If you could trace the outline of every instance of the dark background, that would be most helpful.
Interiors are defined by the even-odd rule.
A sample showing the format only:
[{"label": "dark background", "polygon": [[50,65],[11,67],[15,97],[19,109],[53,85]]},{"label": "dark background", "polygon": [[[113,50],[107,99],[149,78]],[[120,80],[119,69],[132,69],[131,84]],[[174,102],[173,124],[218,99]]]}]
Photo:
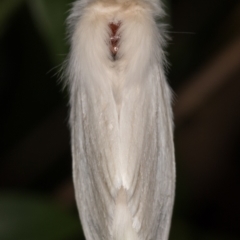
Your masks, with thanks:
[{"label": "dark background", "polygon": [[[70,141],[68,125],[68,95],[61,82],[61,66],[67,55],[68,49],[65,21],[72,1],[68,0],[0,0],[0,137],[0,240],[70,240],[83,239],[75,203],[71,175],[71,164]],[[240,239],[240,139],[240,0],[210,0],[206,1],[194,0],[173,0],[165,2],[168,14],[164,21],[171,26],[166,30],[171,37],[166,51],[170,66],[167,73],[169,82],[174,91],[175,135],[177,173],[177,183],[176,198],[170,240],[231,240]]]}]

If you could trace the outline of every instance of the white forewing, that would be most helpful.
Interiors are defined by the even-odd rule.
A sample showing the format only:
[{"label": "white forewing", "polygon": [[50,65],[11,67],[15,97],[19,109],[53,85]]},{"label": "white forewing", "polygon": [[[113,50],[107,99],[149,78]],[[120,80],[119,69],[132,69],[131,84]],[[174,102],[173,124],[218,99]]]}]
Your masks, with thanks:
[{"label": "white forewing", "polygon": [[[70,120],[72,139],[73,170],[76,198],[85,235],[87,240],[107,239],[128,240],[167,239],[169,231],[173,203],[175,179],[174,152],[172,130],[171,95],[164,76],[161,37],[154,19],[156,13],[162,13],[160,8],[155,2],[151,4],[144,1],[88,1],[82,2],[76,1],[70,20],[72,34],[71,39],[71,49],[68,71],[69,75],[71,114]],[[116,59],[112,58],[109,48],[110,22],[120,23],[118,34],[120,35],[119,48]]]}]

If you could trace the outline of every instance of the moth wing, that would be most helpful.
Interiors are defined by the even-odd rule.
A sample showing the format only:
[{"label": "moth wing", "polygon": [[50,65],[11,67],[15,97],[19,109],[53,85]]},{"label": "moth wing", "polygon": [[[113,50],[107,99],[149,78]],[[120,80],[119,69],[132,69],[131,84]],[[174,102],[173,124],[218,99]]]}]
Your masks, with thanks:
[{"label": "moth wing", "polygon": [[120,118],[121,154],[121,174],[123,183],[128,195],[128,207],[132,215],[133,227],[138,234],[139,238],[143,240],[150,239],[167,239],[168,237],[174,197],[175,174],[173,136],[172,130],[171,93],[164,76],[163,61],[163,57],[160,46],[161,36],[158,35],[159,31],[153,17],[148,15],[150,11],[145,11],[147,8],[135,11],[135,15],[125,16],[126,21],[122,23],[122,41],[126,43],[129,38],[129,44],[122,45],[119,50],[123,57],[126,56],[127,67],[124,74],[125,84],[123,89],[122,106]]},{"label": "moth wing", "polygon": [[133,104],[125,104],[121,117],[122,135],[125,156],[127,160],[126,165],[126,169],[123,177],[128,195],[128,206],[131,212],[133,219],[133,227],[139,235],[141,239],[167,239],[171,219],[174,195],[175,181],[174,158],[173,154],[174,150],[172,138],[172,113],[166,109],[170,106],[170,96],[165,97],[164,95],[170,92],[167,86],[161,86],[160,75],[156,66],[155,73],[153,68],[149,74],[148,83],[144,85],[142,89],[140,89],[138,94],[134,93],[130,94],[134,99],[128,98]]},{"label": "moth wing", "polygon": [[76,198],[81,220],[86,238],[89,240],[95,240],[110,239],[113,214],[115,205],[114,198],[120,184],[114,159],[119,155],[119,148],[118,119],[116,107],[112,92],[110,81],[114,75],[111,71],[109,56],[110,52],[105,40],[108,36],[108,23],[104,16],[95,17],[95,12],[86,10],[76,24],[72,39],[72,48],[69,65],[71,100],[71,117],[70,117],[72,141],[73,167],[73,176]]}]

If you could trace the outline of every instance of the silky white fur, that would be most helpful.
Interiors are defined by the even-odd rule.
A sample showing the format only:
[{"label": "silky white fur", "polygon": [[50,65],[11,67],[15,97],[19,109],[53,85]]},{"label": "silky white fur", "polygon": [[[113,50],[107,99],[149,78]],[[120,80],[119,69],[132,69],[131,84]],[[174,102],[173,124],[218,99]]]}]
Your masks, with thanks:
[{"label": "silky white fur", "polygon": [[[155,18],[164,14],[160,5],[156,0],[83,0],[75,2],[69,20],[71,48],[68,67],[71,113],[70,118],[72,141],[73,169],[73,176],[76,197],[83,229],[87,240],[164,240],[168,239],[173,204],[175,183],[175,173],[171,102],[171,93],[165,79],[163,66],[164,58],[162,47],[163,43],[163,37],[157,26]],[[117,33],[120,37],[119,48],[115,61],[112,57],[109,48],[109,38],[111,34],[109,26],[110,22],[121,23]]]}]

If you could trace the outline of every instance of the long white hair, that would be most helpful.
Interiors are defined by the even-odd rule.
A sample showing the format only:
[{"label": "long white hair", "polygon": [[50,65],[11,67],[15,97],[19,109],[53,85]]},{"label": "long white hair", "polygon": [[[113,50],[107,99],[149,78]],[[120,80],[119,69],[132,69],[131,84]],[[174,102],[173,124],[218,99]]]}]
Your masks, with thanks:
[{"label": "long white hair", "polygon": [[69,21],[71,48],[67,72],[70,92],[70,100],[71,112],[70,117],[73,163],[73,176],[76,199],[86,240],[168,240],[175,188],[175,171],[172,116],[171,103],[171,92],[166,81],[164,73],[163,33],[159,29],[155,19],[164,14],[160,4],[155,0],[81,0],[74,3]]}]

